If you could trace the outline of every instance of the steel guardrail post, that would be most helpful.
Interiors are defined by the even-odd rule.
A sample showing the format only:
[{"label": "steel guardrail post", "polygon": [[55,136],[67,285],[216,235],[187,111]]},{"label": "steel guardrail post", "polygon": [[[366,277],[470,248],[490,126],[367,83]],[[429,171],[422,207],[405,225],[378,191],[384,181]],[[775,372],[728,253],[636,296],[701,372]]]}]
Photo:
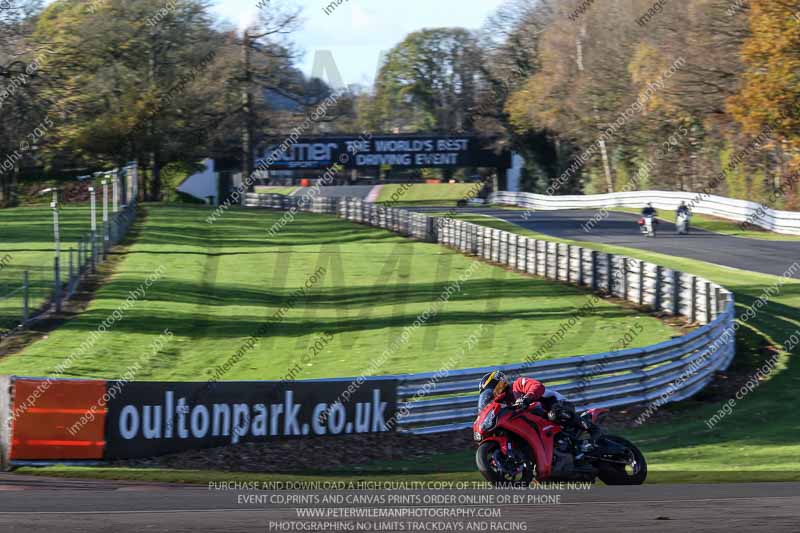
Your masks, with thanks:
[{"label": "steel guardrail post", "polygon": [[680,295],[680,288],[681,272],[673,270],[673,308],[672,310],[674,315],[676,316],[680,314],[680,302],[681,304]]},{"label": "steel guardrail post", "polygon": [[656,271],[655,288],[654,301],[653,305],[656,311],[661,311],[662,299],[662,287],[663,267],[659,265],[656,265]]},{"label": "steel guardrail post", "polygon": [[23,271],[23,319],[22,324],[25,325],[28,323],[30,316],[30,286],[29,271]]}]

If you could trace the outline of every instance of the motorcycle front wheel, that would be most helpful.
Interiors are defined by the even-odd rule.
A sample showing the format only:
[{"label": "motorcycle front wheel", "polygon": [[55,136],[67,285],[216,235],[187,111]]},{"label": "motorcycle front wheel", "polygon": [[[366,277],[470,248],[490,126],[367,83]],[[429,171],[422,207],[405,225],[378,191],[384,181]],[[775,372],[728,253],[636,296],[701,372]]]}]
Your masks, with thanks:
[{"label": "motorcycle front wheel", "polygon": [[496,486],[511,485],[528,485],[534,480],[535,463],[527,447],[517,447],[513,453],[519,454],[523,461],[521,465],[502,452],[498,443],[494,441],[488,441],[481,444],[476,451],[476,461],[477,467],[484,479]]}]

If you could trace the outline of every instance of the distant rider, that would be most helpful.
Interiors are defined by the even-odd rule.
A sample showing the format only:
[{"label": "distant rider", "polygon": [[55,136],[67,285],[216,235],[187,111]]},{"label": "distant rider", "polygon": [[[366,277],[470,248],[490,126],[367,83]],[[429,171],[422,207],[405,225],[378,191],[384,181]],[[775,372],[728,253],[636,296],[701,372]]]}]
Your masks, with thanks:
[{"label": "distant rider", "polygon": [[642,216],[647,217],[647,216],[651,216],[655,218],[657,216],[657,212],[655,208],[652,206],[652,203],[648,203],[646,207],[642,210]]},{"label": "distant rider", "polygon": [[679,217],[682,215],[690,216],[690,211],[688,207],[685,202],[681,202],[680,206],[677,209],[676,216]]}]

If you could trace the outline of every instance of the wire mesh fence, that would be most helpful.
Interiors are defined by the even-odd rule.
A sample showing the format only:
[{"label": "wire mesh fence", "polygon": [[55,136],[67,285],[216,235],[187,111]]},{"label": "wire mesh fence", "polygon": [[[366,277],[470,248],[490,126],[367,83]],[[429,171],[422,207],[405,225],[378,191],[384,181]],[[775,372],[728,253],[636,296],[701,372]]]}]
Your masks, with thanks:
[{"label": "wire mesh fence", "polygon": [[124,239],[136,218],[136,206],[134,202],[123,206],[115,213],[109,214],[107,222],[101,220],[96,223],[96,230],[83,235],[75,242],[63,242],[49,265],[4,266],[0,271],[0,340],[38,319],[51,310],[61,310],[63,302],[74,296],[83,280],[108,258],[110,249]]}]

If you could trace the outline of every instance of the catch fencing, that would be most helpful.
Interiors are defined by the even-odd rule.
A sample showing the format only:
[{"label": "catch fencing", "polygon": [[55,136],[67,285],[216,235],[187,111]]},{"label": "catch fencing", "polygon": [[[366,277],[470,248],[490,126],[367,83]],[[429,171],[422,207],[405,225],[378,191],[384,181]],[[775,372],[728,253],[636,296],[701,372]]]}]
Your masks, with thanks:
[{"label": "catch fencing", "polygon": [[652,203],[655,208],[674,211],[682,202],[686,202],[694,213],[710,215],[742,223],[743,227],[756,226],[773,232],[791,235],[800,235],[800,212],[775,210],[755,202],[728,198],[714,195],[703,196],[698,193],[674,191],[654,191],[623,192],[591,195],[573,195],[555,196],[521,192],[508,192],[502,191],[491,194],[488,199],[489,203],[527,208],[531,210],[607,209],[620,208],[642,208],[648,203]]},{"label": "catch fencing", "polygon": [[[330,214],[355,222],[385,229],[408,237],[449,247],[471,256],[527,274],[584,287],[605,295],[623,299],[653,311],[683,317],[699,326],[688,334],[653,346],[551,360],[532,360],[498,367],[512,376],[532,376],[567,396],[583,409],[601,406],[610,407],[653,402],[659,405],[684,399],[697,393],[712,380],[716,372],[726,370],[735,354],[734,324],[735,308],[733,293],[703,278],[636,259],[557,242],[532,238],[447,217],[436,217],[347,198],[315,198],[307,201],[299,197],[251,194],[246,197],[246,206]],[[492,367],[396,376],[399,383],[398,429],[418,434],[441,432],[469,428],[476,414],[477,382]]]},{"label": "catch fencing", "polygon": [[[64,302],[72,298],[77,291],[82,280],[87,274],[96,272],[98,266],[106,261],[111,247],[123,240],[136,218],[135,195],[133,200],[119,207],[115,193],[112,210],[107,221],[100,221],[97,231],[85,233],[73,246],[60,245],[60,253],[54,257],[52,265],[44,266],[13,266],[3,269],[0,281],[0,340],[29,325],[53,309],[60,310]],[[87,223],[91,222],[87,216]]]}]

